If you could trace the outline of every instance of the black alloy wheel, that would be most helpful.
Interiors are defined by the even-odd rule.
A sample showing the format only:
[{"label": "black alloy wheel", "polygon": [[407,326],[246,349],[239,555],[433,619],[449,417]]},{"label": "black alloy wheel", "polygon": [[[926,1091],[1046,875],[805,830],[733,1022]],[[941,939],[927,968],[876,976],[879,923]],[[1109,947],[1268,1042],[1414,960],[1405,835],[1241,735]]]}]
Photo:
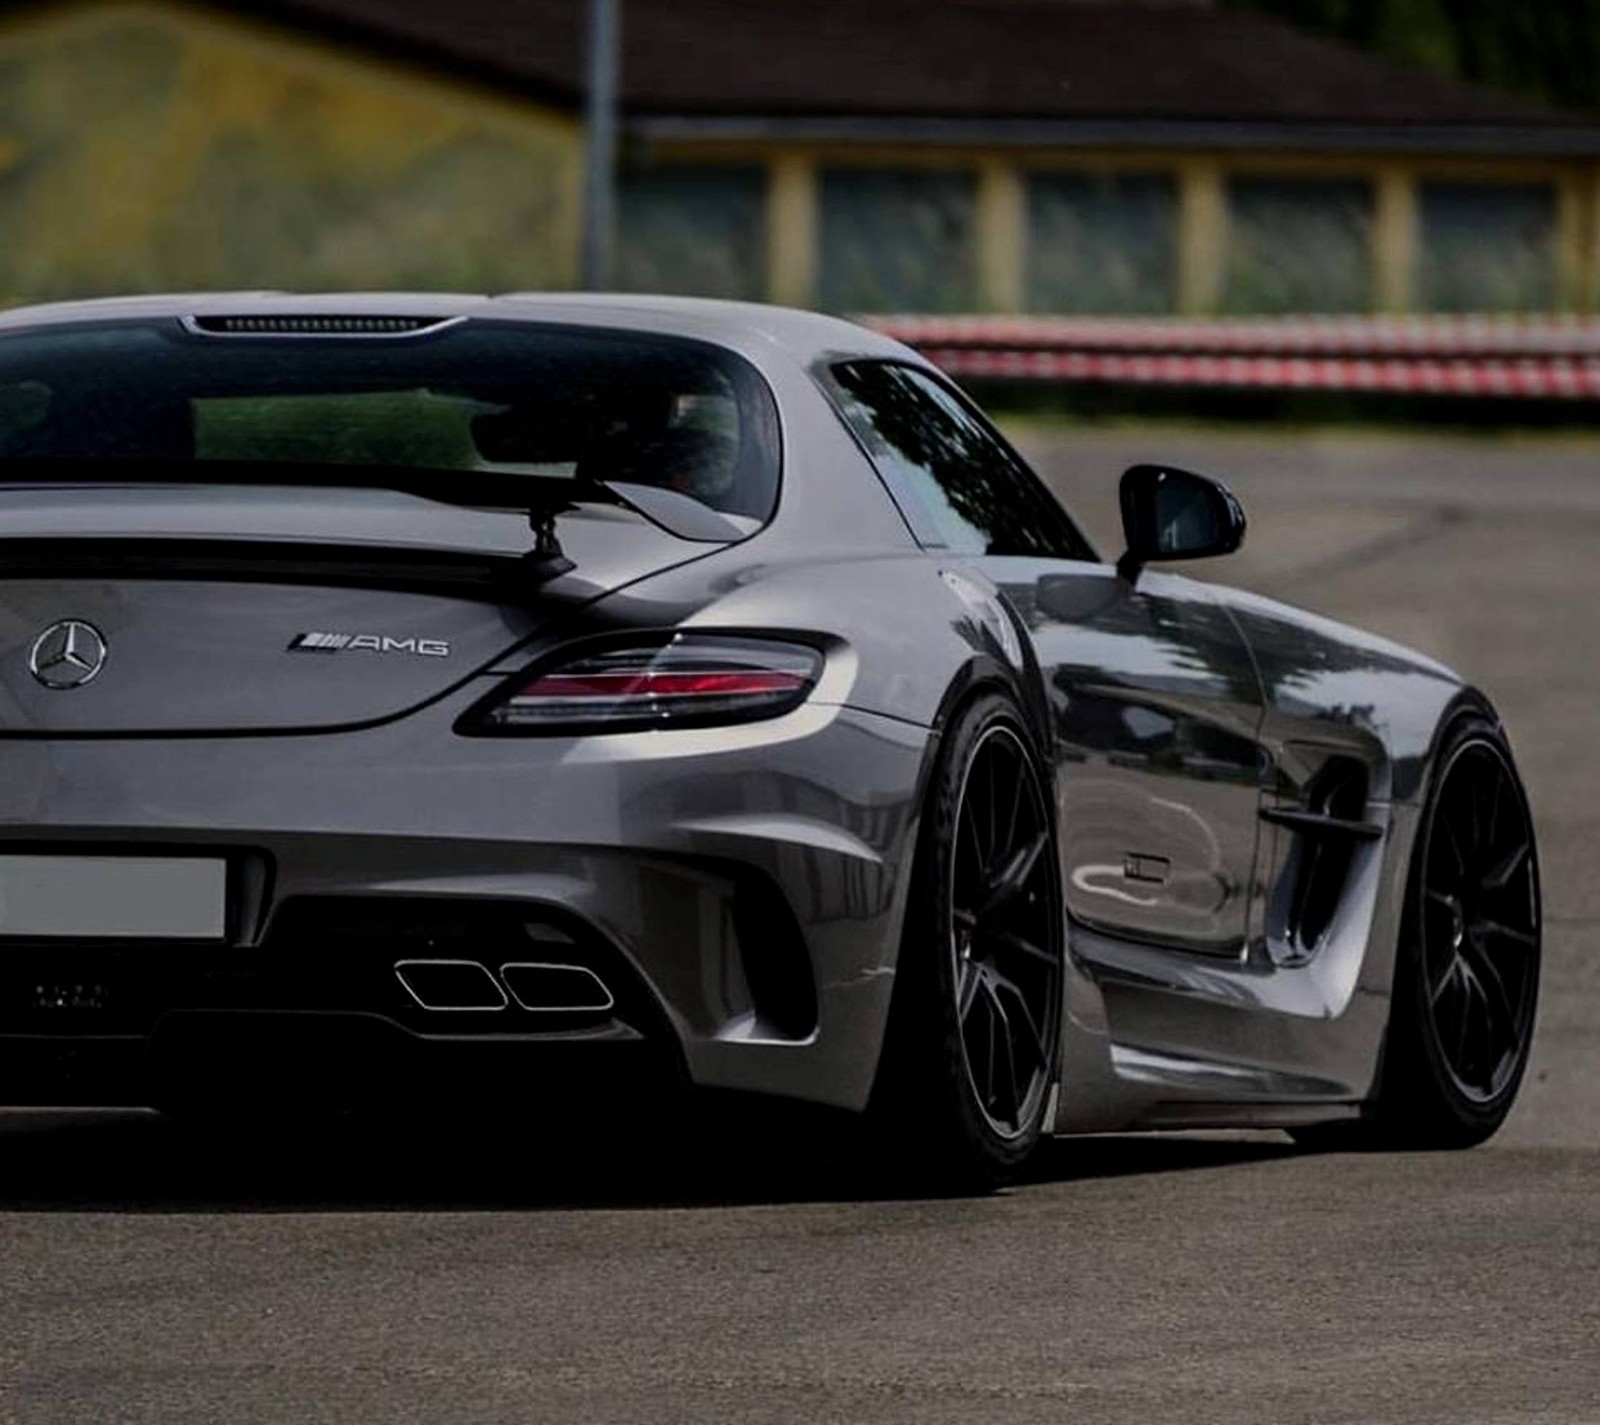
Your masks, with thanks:
[{"label": "black alloy wheel", "polygon": [[977,697],[952,718],[927,792],[890,1018],[871,1110],[901,1169],[909,1164],[925,1185],[965,1190],[991,1188],[1015,1176],[1045,1130],[1059,1054],[1065,925],[1052,804],[1038,752],[1011,702],[998,694]]},{"label": "black alloy wheel", "polygon": [[987,726],[970,756],[959,795],[949,881],[950,947],[956,1013],[968,1079],[988,1126],[998,1136],[1012,1140],[1034,1123],[1053,1076],[1061,984],[1059,937],[1050,924],[1062,914],[1052,895],[1054,844],[1037,772],[1018,733],[1002,721]]},{"label": "black alloy wheel", "polygon": [[1457,1094],[1472,1105],[1493,1105],[1520,1074],[1530,1041],[1538,979],[1540,912],[1533,831],[1521,790],[1504,752],[1493,740],[1473,738],[1458,745],[1444,768],[1423,851],[1420,916],[1421,976],[1440,1064]]},{"label": "black alloy wheel", "polygon": [[1378,1092],[1358,1121],[1295,1131],[1296,1138],[1309,1145],[1420,1149],[1468,1148],[1489,1139],[1508,1115],[1526,1067],[1533,1034],[1541,957],[1541,906],[1535,833],[1526,797],[1501,733],[1490,721],[1476,714],[1458,722],[1441,746],[1414,847]]}]

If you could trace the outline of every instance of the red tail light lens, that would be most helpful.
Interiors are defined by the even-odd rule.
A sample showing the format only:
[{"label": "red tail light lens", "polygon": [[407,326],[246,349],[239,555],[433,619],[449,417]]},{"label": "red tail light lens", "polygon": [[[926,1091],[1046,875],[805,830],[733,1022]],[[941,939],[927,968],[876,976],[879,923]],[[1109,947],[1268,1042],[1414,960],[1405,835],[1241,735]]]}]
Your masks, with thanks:
[{"label": "red tail light lens", "polygon": [[471,730],[494,732],[558,732],[617,731],[719,724],[776,716],[800,704],[814,687],[822,666],[821,654],[807,646],[776,641],[684,634],[664,643],[602,651],[541,668],[508,695],[479,710]]}]

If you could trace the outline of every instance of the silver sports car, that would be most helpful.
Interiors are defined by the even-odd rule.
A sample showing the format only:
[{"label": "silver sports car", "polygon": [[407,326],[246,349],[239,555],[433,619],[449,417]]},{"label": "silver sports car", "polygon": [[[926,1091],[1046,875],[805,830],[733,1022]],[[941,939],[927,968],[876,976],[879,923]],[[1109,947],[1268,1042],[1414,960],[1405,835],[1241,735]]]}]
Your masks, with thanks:
[{"label": "silver sports car", "polygon": [[1425,656],[1264,599],[1165,572],[1164,565],[1236,549],[1245,517],[1219,482],[1161,465],[1121,476],[1126,549],[1108,563],[971,401],[910,350],[847,323],[782,309],[666,298],[234,295],[113,300],[12,311],[0,325],[0,1102],[180,1106],[307,1091],[337,1105],[450,1091],[549,1102],[594,1077],[750,1091],[853,1110],[930,1171],[977,1182],[1013,1173],[1044,1133],[1203,1126],[1277,1126],[1316,1138],[1445,1146],[1481,1141],[1507,1114],[1528,1056],[1539,971],[1540,901],[1530,813],[1501,726],[1486,696]]}]

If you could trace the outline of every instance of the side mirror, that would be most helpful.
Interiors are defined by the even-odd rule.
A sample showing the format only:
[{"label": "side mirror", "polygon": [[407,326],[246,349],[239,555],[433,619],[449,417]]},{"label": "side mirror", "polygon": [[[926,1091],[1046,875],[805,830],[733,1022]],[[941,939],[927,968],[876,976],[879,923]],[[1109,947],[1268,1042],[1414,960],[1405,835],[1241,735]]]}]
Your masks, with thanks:
[{"label": "side mirror", "polygon": [[1211,478],[1172,467],[1142,464],[1129,468],[1120,479],[1120,502],[1127,547],[1117,564],[1117,573],[1130,584],[1135,582],[1146,563],[1194,559],[1224,555],[1239,549],[1247,527],[1242,507],[1224,484]]}]

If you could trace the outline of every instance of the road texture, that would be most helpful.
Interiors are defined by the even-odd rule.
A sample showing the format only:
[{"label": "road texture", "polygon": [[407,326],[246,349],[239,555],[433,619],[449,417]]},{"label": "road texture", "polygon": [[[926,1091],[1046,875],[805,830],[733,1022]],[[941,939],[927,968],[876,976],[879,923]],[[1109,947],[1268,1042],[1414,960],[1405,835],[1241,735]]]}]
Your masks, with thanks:
[{"label": "road texture", "polygon": [[1135,458],[1165,458],[1231,476],[1252,517],[1247,550],[1203,573],[1285,597],[1415,643],[1488,684],[1509,720],[1541,826],[1549,923],[1538,1045],[1523,1100],[1494,1144],[1460,1155],[1300,1155],[1276,1137],[1097,1139],[1051,1146],[1031,1181],[985,1201],[866,1197],[846,1167],[798,1141],[740,1131],[684,1149],[617,1118],[615,1130],[554,1148],[513,1124],[335,1130],[294,1123],[205,1130],[129,1115],[0,1115],[0,1425],[53,1421],[868,1422],[1600,1422],[1600,885],[1588,869],[1600,848],[1600,617],[1600,442],[1281,435],[1258,438],[1170,429],[1073,433],[1031,427],[1019,436],[1108,551],[1114,543],[1114,476]]}]

